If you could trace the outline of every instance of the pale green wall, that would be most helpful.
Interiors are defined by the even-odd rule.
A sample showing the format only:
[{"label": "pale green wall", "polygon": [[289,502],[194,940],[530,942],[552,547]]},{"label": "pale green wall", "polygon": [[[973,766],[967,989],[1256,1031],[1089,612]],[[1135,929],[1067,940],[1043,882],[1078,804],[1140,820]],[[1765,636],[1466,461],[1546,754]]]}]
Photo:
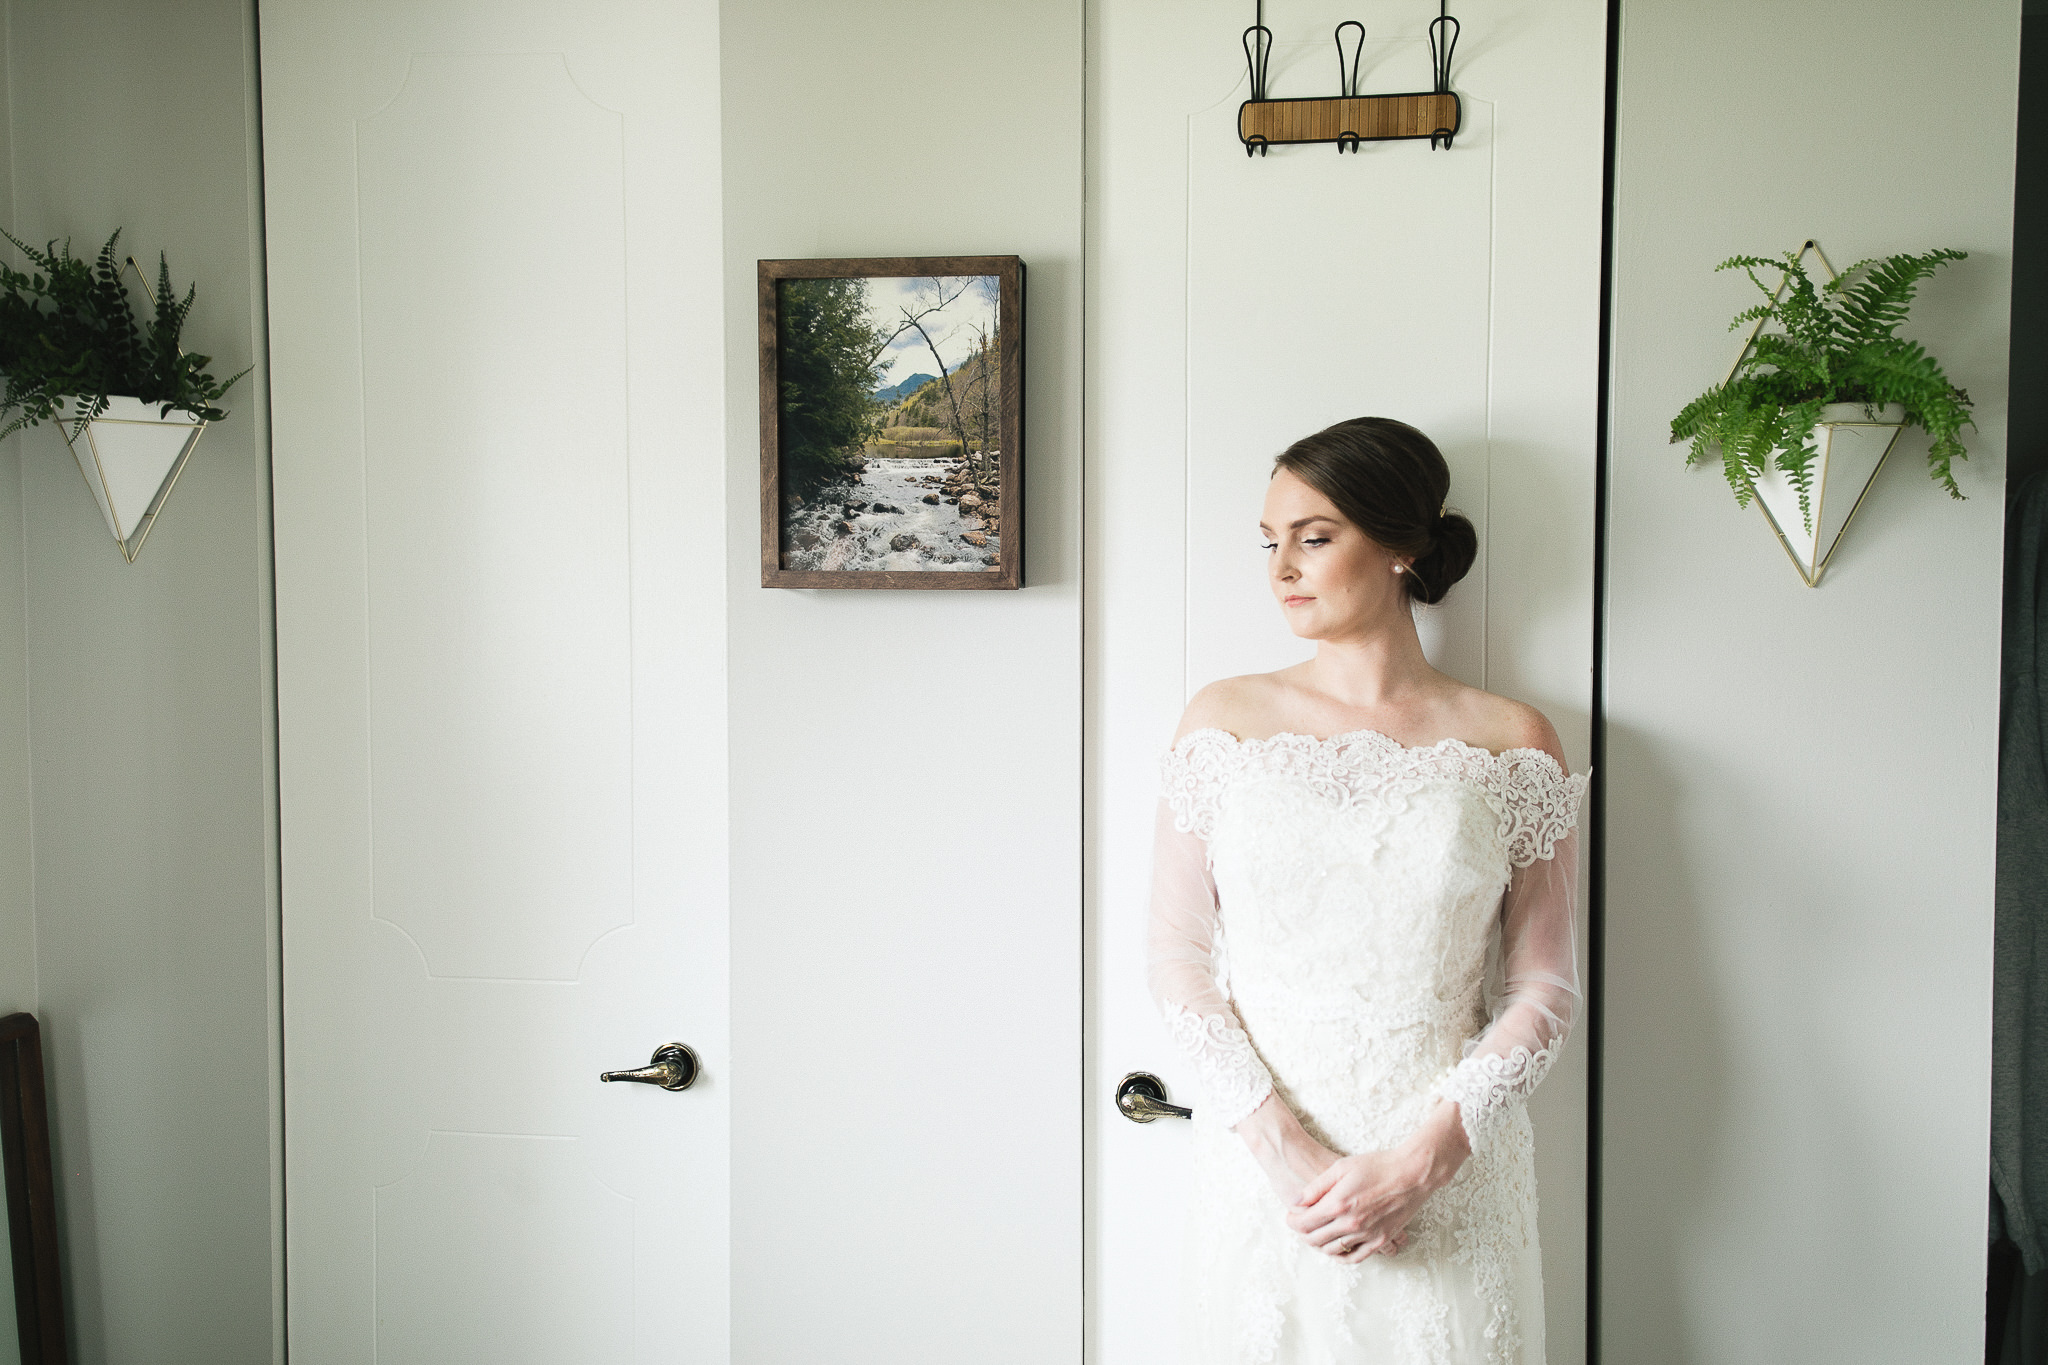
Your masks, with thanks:
[{"label": "pale green wall", "polygon": [[[7,557],[22,564],[32,774],[37,976],[50,1079],[67,1279],[76,1361],[235,1364],[273,1359],[273,890],[267,446],[260,370],[229,395],[230,418],[206,434],[136,565],[124,563],[59,436],[45,427],[19,439],[22,539],[7,531]],[[230,373],[261,357],[261,281],[251,0],[12,0],[6,16],[15,231],[32,241],[68,236],[86,253],[121,225],[124,246],[146,262],[167,250],[175,279],[200,284],[185,341]],[[0,678],[9,670],[7,617],[0,607]],[[0,727],[0,775],[7,772],[6,730]],[[0,680],[0,719],[12,694]]]},{"label": "pale green wall", "polygon": [[[21,509],[17,452],[18,440],[0,441],[0,1015],[36,1008],[34,932],[30,844],[21,541]],[[0,1234],[0,1361],[12,1362],[17,1328],[6,1238]]]},{"label": "pale green wall", "polygon": [[0,1015],[37,1008],[31,850],[23,576],[24,563],[18,437],[0,441]]},{"label": "pale green wall", "polygon": [[[1745,1365],[1760,1361],[1962,1362],[1982,1359],[2002,498],[2019,0],[1885,0],[1856,5],[1809,0],[1627,0],[1623,8],[1615,273],[1608,640],[1604,1359],[1619,1363]],[[1725,330],[1749,286],[1711,268],[1726,255],[1795,249],[1809,235],[1836,261],[1950,245],[1972,254],[1927,284],[1906,331],[1938,354],[1979,405],[1959,504],[1928,483],[1924,437],[1901,441],[1819,589],[1804,588],[1756,510],[1738,510],[1717,472],[1685,469],[1665,425],[1681,404],[1727,372],[1739,340]]]},{"label": "pale green wall", "polygon": [[[23,579],[25,569],[19,459],[21,439],[0,440],[0,1014],[35,1008],[34,933],[30,836],[27,710]],[[6,130],[6,63],[0,63],[0,223],[13,221],[11,159]]]},{"label": "pale green wall", "polygon": [[[18,438],[0,439],[0,1015],[36,1008],[27,721],[22,524]],[[17,1329],[6,1239],[0,1236],[0,1361],[12,1362]],[[11,181],[5,123],[5,63],[0,63],[0,220],[12,221]]]}]

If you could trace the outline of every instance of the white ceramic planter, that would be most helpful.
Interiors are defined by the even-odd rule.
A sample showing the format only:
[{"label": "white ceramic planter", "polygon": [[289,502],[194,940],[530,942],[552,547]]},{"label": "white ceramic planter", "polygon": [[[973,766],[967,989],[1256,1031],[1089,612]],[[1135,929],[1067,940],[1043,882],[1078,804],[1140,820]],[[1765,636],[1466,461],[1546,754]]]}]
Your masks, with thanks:
[{"label": "white ceramic planter", "polygon": [[1807,586],[1816,586],[1834,550],[1904,426],[1905,410],[1895,403],[1872,411],[1859,404],[1833,404],[1823,408],[1813,436],[1817,451],[1810,494],[1811,525],[1801,511],[1797,490],[1783,473],[1774,468],[1755,481],[1756,501]]},{"label": "white ceramic planter", "polygon": [[108,410],[73,437],[77,404],[68,402],[60,412],[61,430],[126,560],[133,563],[206,423],[180,411],[160,418],[158,406],[129,397],[111,397]]}]

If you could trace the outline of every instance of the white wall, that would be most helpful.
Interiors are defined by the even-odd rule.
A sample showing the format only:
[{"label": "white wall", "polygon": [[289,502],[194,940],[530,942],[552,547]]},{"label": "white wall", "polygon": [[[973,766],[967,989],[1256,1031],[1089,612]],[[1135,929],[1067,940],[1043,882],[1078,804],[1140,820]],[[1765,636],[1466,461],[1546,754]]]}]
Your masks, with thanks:
[{"label": "white wall", "polygon": [[[247,1362],[272,1358],[274,1343],[273,979],[267,447],[260,368],[229,395],[230,418],[206,433],[137,565],[124,564],[62,440],[47,426],[19,437],[20,515],[0,493],[1,552],[0,601],[23,601],[34,800],[35,938],[75,1357],[80,1361]],[[261,359],[251,3],[207,0],[171,8],[150,0],[12,0],[6,58],[13,155],[13,229],[31,242],[66,236],[85,254],[121,225],[123,246],[146,262],[167,251],[175,279],[200,286],[185,338],[225,375]],[[22,656],[0,606],[0,718],[11,713]],[[0,794],[0,876],[19,867],[12,778]],[[0,774],[13,774],[11,731],[0,727]]]},{"label": "white wall", "polygon": [[[1749,0],[1719,5],[1632,0],[1624,6],[1616,233],[1608,645],[1608,921],[1603,1332],[1606,1359],[1684,1364],[1778,1360],[1954,1362],[1982,1359],[1994,793],[2017,0],[1841,5],[1809,0]],[[1756,510],[1738,511],[1716,471],[1685,469],[1665,425],[1681,404],[1725,374],[1739,340],[1724,329],[1750,286],[1711,267],[1728,254],[1791,249],[1813,236],[1836,261],[1950,245],[1972,254],[1928,283],[1905,331],[1937,353],[1978,404],[1958,504],[1927,482],[1924,437],[1901,442],[1818,589],[1804,588]]]},{"label": "white wall", "polygon": [[[745,0],[722,8],[727,371],[732,876],[734,1360],[758,1361],[1073,1360],[1080,1346],[1080,441],[1082,10],[1078,0],[907,0],[878,8],[808,0]],[[1015,253],[1026,261],[1028,586],[1015,593],[763,590],[758,584],[755,263],[758,258]]]},{"label": "white wall", "polygon": [[[1625,7],[1612,451],[1605,1322],[1607,1358],[1961,1360],[1975,1355],[1981,1314],[2001,436],[2016,4],[1869,5],[1853,27],[1817,1]],[[1079,1282],[1079,1231],[1058,1202],[993,1185],[997,1221],[1028,1226],[998,1254],[967,1237],[988,1209],[889,1206],[906,1188],[941,1199],[988,1188],[1007,1153],[1078,1134],[1079,1015],[1016,1021],[984,980],[931,980],[918,947],[970,921],[997,975],[1079,983],[1081,11],[1074,3],[905,6],[875,15],[797,1],[726,6],[725,180],[730,354],[752,354],[752,261],[759,256],[1018,251],[1030,262],[1032,588],[1015,595],[814,594],[759,590],[753,547],[752,373],[729,374],[737,1352],[754,1361],[798,1358],[825,1333],[860,1330],[863,1294],[920,1276],[930,1317],[887,1325],[902,1359],[962,1339],[947,1289],[1004,1273],[1003,1255],[1047,1256]],[[266,461],[259,370],[209,435],[140,561],[122,565],[67,454],[48,431],[0,444],[0,1005],[38,1003],[49,1031],[80,1360],[247,1361],[273,1349]],[[1823,588],[1801,587],[1755,512],[1738,512],[1711,472],[1684,472],[1662,425],[1727,365],[1741,288],[1710,265],[1735,250],[1773,251],[1816,235],[1836,260],[1951,243],[1973,259],[1936,278],[1912,330],[1979,399],[1968,503],[1950,504],[1925,482],[1910,442],[1884,474]],[[246,5],[183,6],[176,26],[142,0],[88,6],[13,0],[6,72],[14,149],[7,222],[88,245],[115,224],[202,286],[190,335],[227,370],[260,358]],[[833,1257],[797,1313],[785,1267],[800,1188],[782,1178],[802,1163],[885,1228],[898,1216],[961,1229],[908,1265],[901,1257]],[[917,1152],[887,1131],[813,1137],[836,1086],[875,1092],[912,1117],[964,1079],[973,1103],[999,1104],[982,1148]],[[1133,412],[1091,428],[1110,473],[1096,499],[1183,497],[1182,418]],[[1179,616],[1095,625],[1093,678],[1112,666],[1164,721],[1188,681]],[[1097,182],[1128,198],[1185,192],[1188,105],[1150,135],[1109,124]],[[1175,599],[1180,521],[1103,547],[1097,604]],[[1564,658],[1522,669],[1524,643],[1487,627],[1466,646],[1497,685],[1551,704],[1577,759],[1583,748]],[[1183,294],[1182,242],[1131,239],[1090,304]],[[1186,382],[1182,358],[1118,327],[1113,307],[1089,344],[1131,384]],[[1078,1324],[1020,1305],[999,1346],[1023,1359],[1069,1354]],[[835,968],[836,934],[897,944],[900,971],[852,978]],[[1101,10],[1117,54],[1186,19],[1137,6]],[[891,734],[869,779],[837,783],[851,734]],[[973,194],[917,193],[920,160],[986,177]],[[1144,88],[1097,86],[1098,118],[1144,117]],[[33,739],[35,884],[29,878],[28,758]],[[956,1078],[937,1064],[960,1053],[996,1059]],[[903,77],[907,32],[924,41],[923,70]],[[937,1041],[923,1030],[939,1017],[975,1022]],[[1090,789],[1109,810],[1138,779]]]}]

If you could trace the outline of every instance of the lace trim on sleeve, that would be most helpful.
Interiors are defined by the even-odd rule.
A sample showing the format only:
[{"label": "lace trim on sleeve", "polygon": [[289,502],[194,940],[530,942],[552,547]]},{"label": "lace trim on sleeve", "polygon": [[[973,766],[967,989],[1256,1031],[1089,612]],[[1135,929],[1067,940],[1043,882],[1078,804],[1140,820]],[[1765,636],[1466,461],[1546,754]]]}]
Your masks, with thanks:
[{"label": "lace trim on sleeve", "polygon": [[1245,765],[1243,747],[1229,743],[1202,742],[1210,737],[1229,738],[1223,731],[1193,731],[1161,758],[1162,792],[1174,815],[1176,829],[1183,833],[1192,832],[1206,841],[1213,833],[1227,779]]},{"label": "lace trim on sleeve", "polygon": [[1526,1046],[1516,1046],[1504,1055],[1470,1055],[1453,1067],[1435,1087],[1437,1094],[1460,1105],[1460,1118],[1473,1152],[1479,1152],[1490,1143],[1514,1105],[1525,1103],[1552,1066],[1560,1051],[1564,1040],[1555,1036],[1547,1045],[1532,1054]]},{"label": "lace trim on sleeve", "polygon": [[1245,1029],[1233,1026],[1221,1015],[1202,1015],[1184,1007],[1167,1003],[1162,1011],[1174,1040],[1194,1061],[1201,1079],[1203,1097],[1224,1127],[1233,1127],[1254,1112],[1273,1091],[1270,1073],[1255,1052]]},{"label": "lace trim on sleeve", "polygon": [[1553,857],[1556,843],[1572,831],[1590,780],[1586,773],[1567,775],[1550,755],[1538,749],[1509,750],[1498,757],[1503,769],[1501,789],[1505,809],[1504,830],[1512,864],[1521,868]]}]

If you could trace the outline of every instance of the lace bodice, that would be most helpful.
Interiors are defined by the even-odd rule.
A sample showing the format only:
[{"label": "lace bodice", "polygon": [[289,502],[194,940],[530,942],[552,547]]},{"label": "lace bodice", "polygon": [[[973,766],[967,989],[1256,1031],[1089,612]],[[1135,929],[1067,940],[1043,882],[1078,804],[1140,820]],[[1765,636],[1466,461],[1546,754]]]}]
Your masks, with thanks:
[{"label": "lace bodice", "polygon": [[[1523,1340],[1524,1307],[1542,1293],[1534,1253],[1534,1153],[1524,1105],[1568,1035],[1579,1003],[1574,935],[1575,818],[1587,784],[1539,749],[1492,752],[1451,739],[1414,748],[1367,729],[1323,739],[1289,733],[1248,741],[1208,728],[1185,735],[1164,759],[1150,928],[1149,983],[1170,1027],[1200,1071],[1195,1170],[1203,1204],[1192,1243],[1200,1272],[1195,1359],[1261,1365],[1353,1358],[1344,1342],[1382,1341],[1387,1358],[1423,1365],[1521,1365],[1542,1359],[1541,1339]],[[1301,1244],[1283,1223],[1285,1209],[1236,1135],[1229,1132],[1276,1092],[1316,1140],[1344,1154],[1394,1147],[1415,1131],[1439,1096],[1457,1103],[1473,1155],[1409,1222],[1410,1249],[1378,1266],[1344,1266]]]},{"label": "lace bodice", "polygon": [[[1195,1059],[1217,1120],[1233,1126],[1272,1093],[1271,1054],[1284,1053],[1291,1085],[1328,1083],[1333,1102],[1363,1104],[1355,1140],[1375,1146],[1397,1141],[1403,1118],[1431,1093],[1455,1100],[1476,1152],[1506,1111],[1535,1089],[1569,1030],[1579,997],[1574,946],[1575,818],[1587,783],[1538,749],[1489,752],[1454,739],[1412,748],[1369,729],[1324,739],[1288,733],[1251,741],[1206,728],[1184,736],[1165,757],[1150,939],[1150,985],[1176,1037]],[[1489,954],[1498,948],[1503,992],[1489,1012],[1484,990]]]}]

